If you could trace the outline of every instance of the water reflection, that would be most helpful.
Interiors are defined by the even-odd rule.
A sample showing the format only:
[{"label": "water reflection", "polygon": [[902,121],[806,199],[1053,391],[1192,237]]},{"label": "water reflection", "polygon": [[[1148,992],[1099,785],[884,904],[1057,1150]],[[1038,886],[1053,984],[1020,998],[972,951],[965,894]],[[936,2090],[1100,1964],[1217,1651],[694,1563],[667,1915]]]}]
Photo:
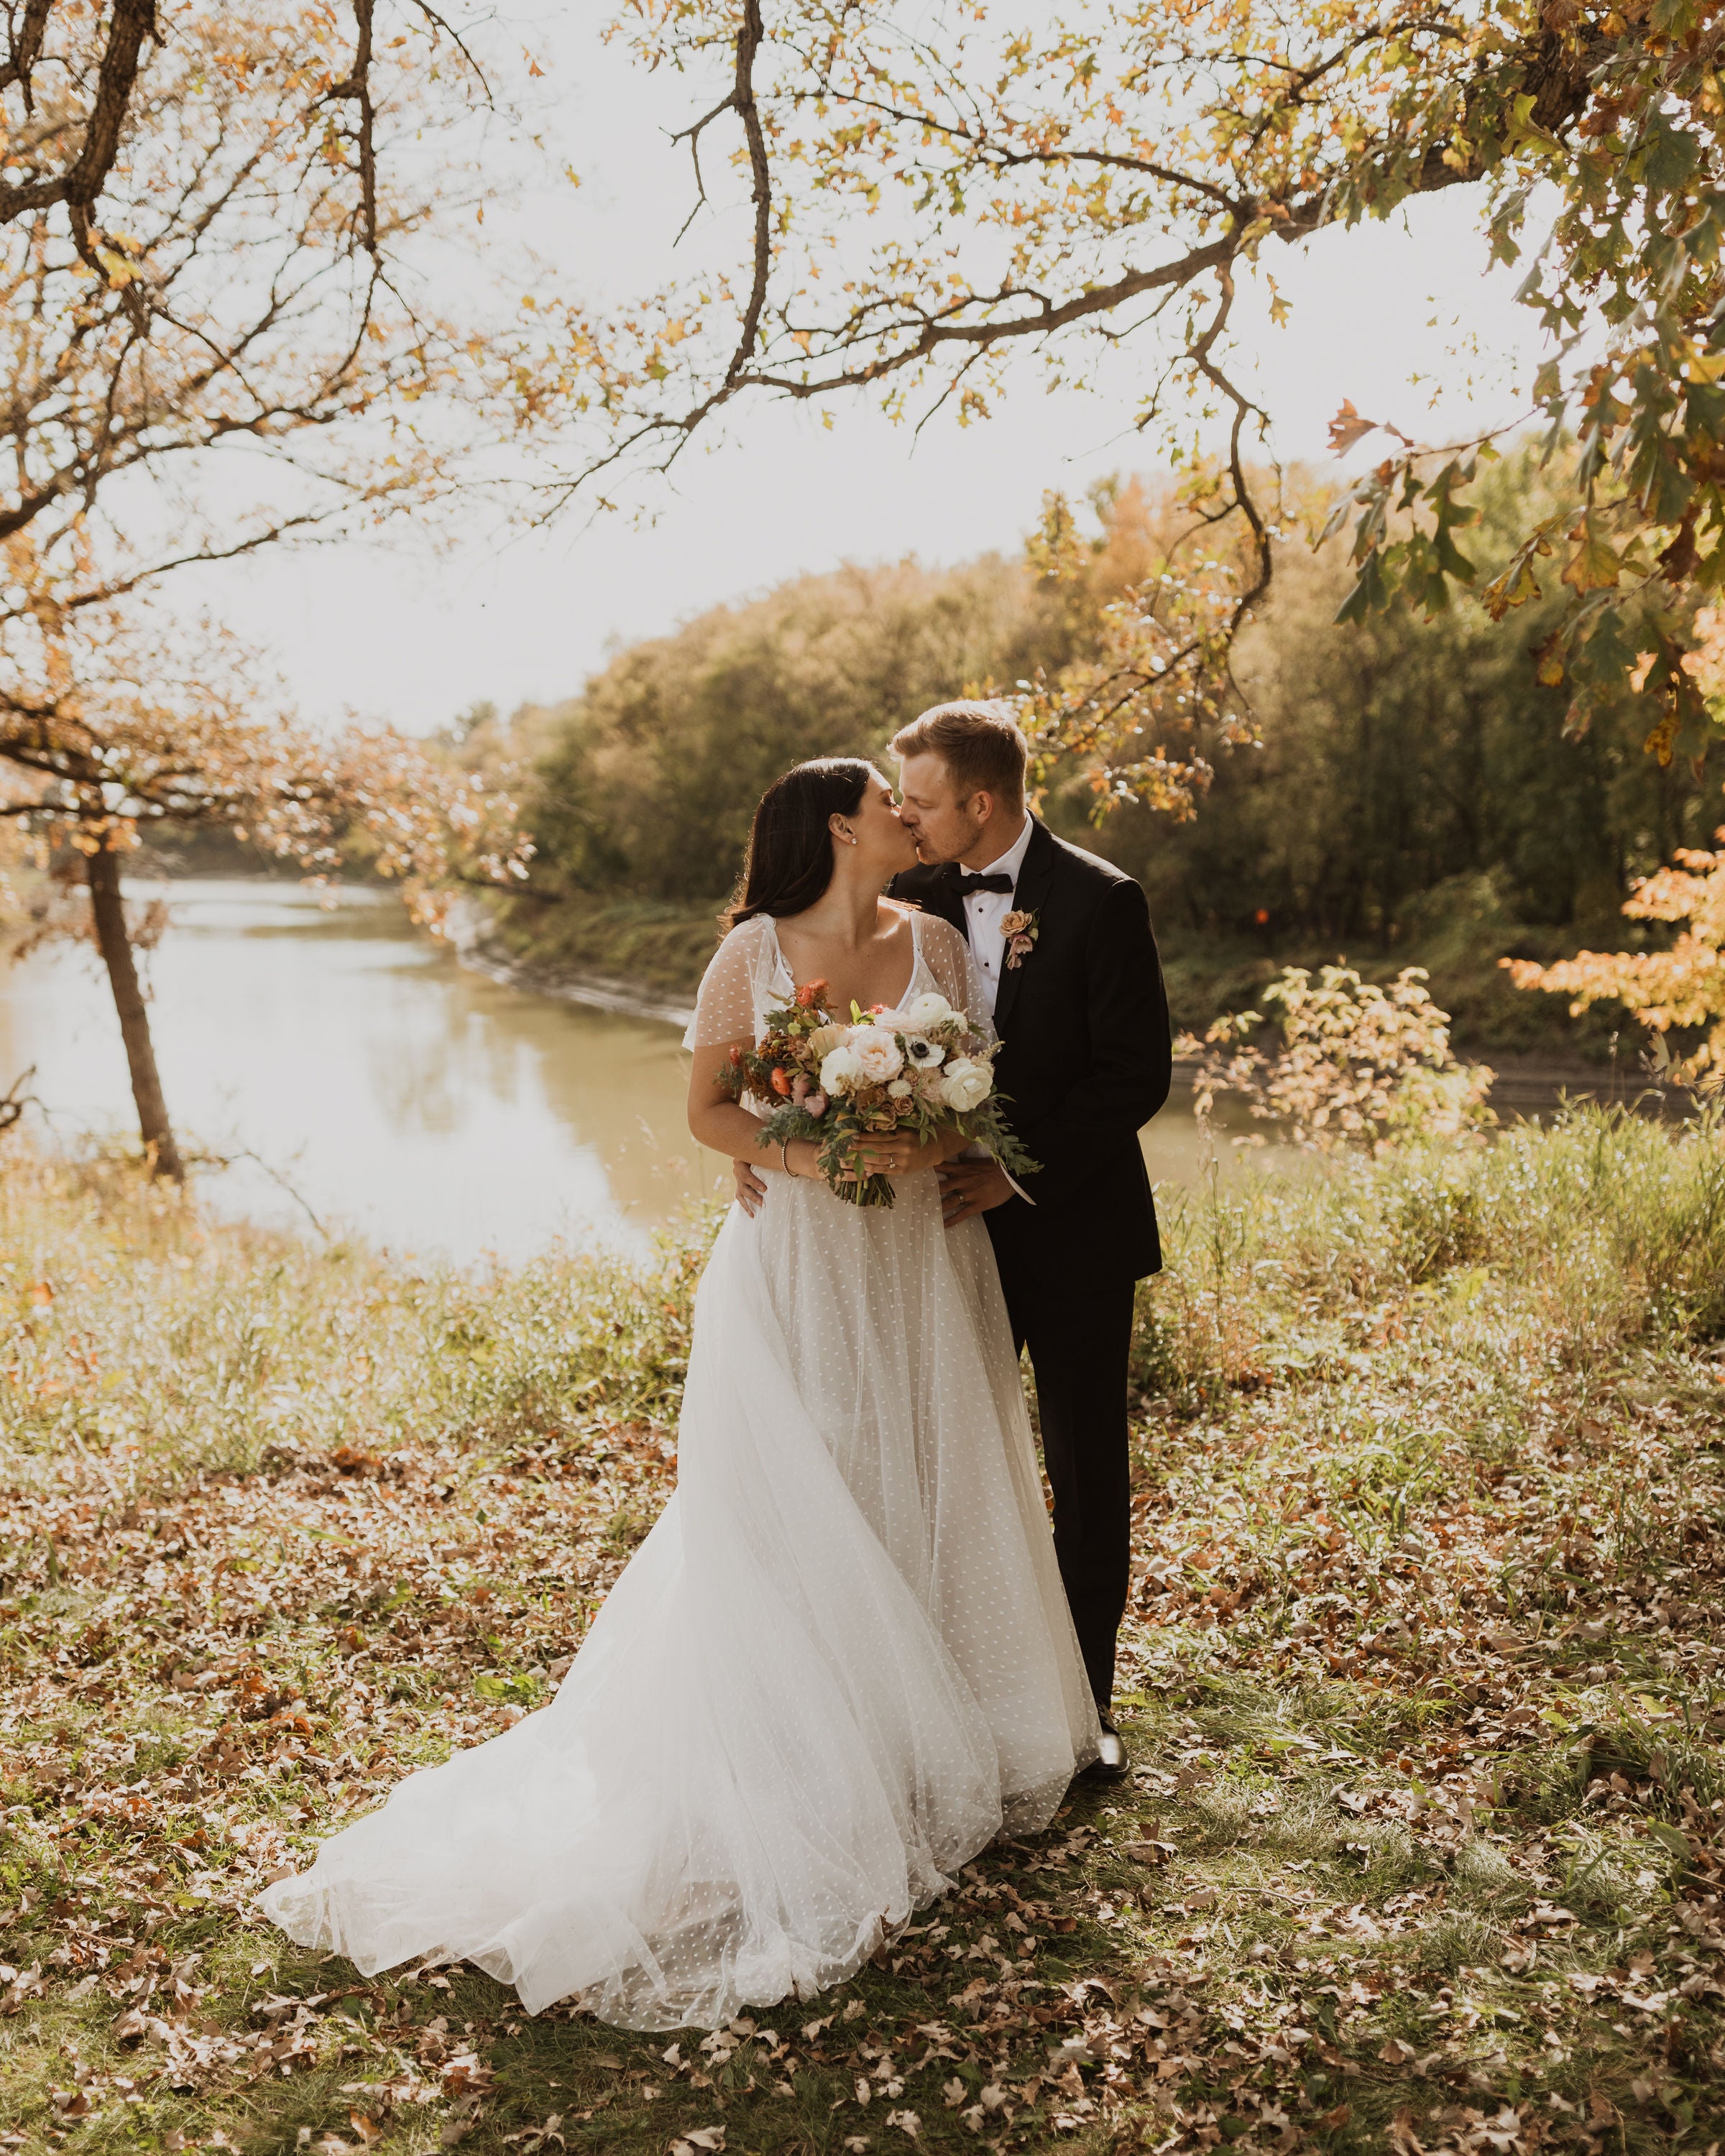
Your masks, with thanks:
[{"label": "water reflection", "polygon": [[[696,1147],[683,1122],[687,1067],[674,1026],[597,1011],[489,982],[415,933],[393,896],[362,888],[320,893],[294,884],[211,880],[139,887],[171,900],[172,926],[146,963],[157,1051],[171,1110],[187,1142],[218,1153],[253,1155],[204,1181],[208,1202],[227,1214],[285,1226],[304,1224],[304,1210],[398,1249],[519,1258],[557,1237],[641,1248],[653,1227],[721,1183],[721,1164]],[[134,1127],[126,1065],[105,984],[92,953],[53,946],[0,973],[0,1090],[31,1063],[54,1128],[64,1134]],[[1190,1105],[1176,1101],[1145,1135],[1153,1176],[1189,1178],[1199,1161]]]}]

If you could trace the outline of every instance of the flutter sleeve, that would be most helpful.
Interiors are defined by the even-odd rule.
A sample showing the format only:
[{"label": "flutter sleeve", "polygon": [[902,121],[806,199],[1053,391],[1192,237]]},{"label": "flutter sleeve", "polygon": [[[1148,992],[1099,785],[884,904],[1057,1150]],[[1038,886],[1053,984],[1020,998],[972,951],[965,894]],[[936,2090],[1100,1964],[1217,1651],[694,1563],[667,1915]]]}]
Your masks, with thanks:
[{"label": "flutter sleeve", "polygon": [[992,1040],[994,1037],[986,986],[967,938],[939,916],[925,915],[921,922],[922,949],[926,963],[940,992],[954,1008],[966,1013],[975,1030]]},{"label": "flutter sleeve", "polygon": [[759,994],[765,984],[763,973],[771,969],[773,947],[771,921],[758,916],[730,931],[712,957],[701,983],[694,1015],[684,1034],[682,1045],[691,1050],[755,1040]]}]

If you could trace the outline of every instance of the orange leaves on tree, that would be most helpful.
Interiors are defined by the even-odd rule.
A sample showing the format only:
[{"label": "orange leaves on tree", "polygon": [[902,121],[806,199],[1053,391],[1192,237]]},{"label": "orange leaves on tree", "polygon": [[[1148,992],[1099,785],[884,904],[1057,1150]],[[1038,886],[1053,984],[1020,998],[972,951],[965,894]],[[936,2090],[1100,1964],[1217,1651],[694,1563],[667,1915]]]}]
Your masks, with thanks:
[{"label": "orange leaves on tree", "polygon": [[[1548,967],[1523,960],[1502,960],[1517,987],[1567,995],[1574,1014],[1600,1001],[1617,1000],[1652,1035],[1654,1063],[1662,1076],[1714,1093],[1725,1085],[1725,850],[1679,850],[1674,862],[1640,883],[1622,909],[1627,917],[1681,926],[1668,950],[1606,953],[1587,951]],[[1705,1029],[1705,1038],[1686,1055],[1674,1057],[1666,1037],[1672,1031],[1692,1032]],[[1716,834],[1725,849],[1725,826]]]},{"label": "orange leaves on tree", "polygon": [[[705,157],[691,201],[707,199],[709,129],[733,152],[734,252],[714,232],[718,259],[616,311],[553,303],[522,395],[560,404],[570,418],[564,490],[612,486],[619,467],[662,474],[699,429],[730,422],[742,399],[877,398],[892,417],[972,423],[995,408],[1020,355],[1062,388],[1090,387],[1108,354],[1131,341],[1143,390],[1138,419],[1174,470],[1189,469],[1222,418],[1235,485],[1214,504],[1216,549],[1270,572],[1278,496],[1240,457],[1257,414],[1234,378],[1230,305],[1242,264],[1262,271],[1271,244],[1383,218],[1415,194],[1474,187],[1494,259],[1520,262],[1533,205],[1554,213],[1518,287],[1554,350],[1533,382],[1532,411],[1468,444],[1423,444],[1380,419],[1392,452],[1352,488],[1358,583],[1344,619],[1402,601],[1435,613],[1476,583],[1475,564],[1455,542],[1479,459],[1530,418],[1576,443],[1582,526],[1563,550],[1563,613],[1549,668],[1574,680],[1572,732],[1621,680],[1651,610],[1664,641],[1681,645],[1695,602],[1717,585],[1717,533],[1725,526],[1725,340],[1720,324],[1725,121],[1712,48],[1686,4],[1597,11],[1568,0],[1368,12],[1352,0],[1291,10],[1260,0],[1104,0],[1030,16],[975,1],[949,22],[787,0],[762,37],[758,9],[638,0],[612,28],[665,83],[724,74],[734,92],[685,131]],[[1169,739],[1146,755],[1127,728],[1102,785],[1189,808],[1197,767]],[[1238,599],[1197,638],[1176,637],[1193,708],[1229,705],[1230,644],[1251,611]],[[1530,508],[1509,570],[1484,596],[1494,615],[1537,595],[1532,557],[1552,547]],[[1132,676],[1122,714],[1146,709],[1137,682],[1167,619],[1144,641],[1126,618],[1109,625]],[[1706,728],[1681,671],[1660,677],[1676,747]],[[1345,402],[1331,425],[1332,452],[1349,454],[1375,424]],[[672,352],[658,326],[698,311],[701,329]],[[1045,696],[1025,715],[1046,728],[1068,707]],[[1342,334],[1372,334],[1367,311]]]},{"label": "orange leaves on tree", "polygon": [[1378,423],[1358,413],[1351,400],[1344,400],[1328,427],[1328,446],[1332,455],[1344,455],[1361,439],[1376,429]]}]

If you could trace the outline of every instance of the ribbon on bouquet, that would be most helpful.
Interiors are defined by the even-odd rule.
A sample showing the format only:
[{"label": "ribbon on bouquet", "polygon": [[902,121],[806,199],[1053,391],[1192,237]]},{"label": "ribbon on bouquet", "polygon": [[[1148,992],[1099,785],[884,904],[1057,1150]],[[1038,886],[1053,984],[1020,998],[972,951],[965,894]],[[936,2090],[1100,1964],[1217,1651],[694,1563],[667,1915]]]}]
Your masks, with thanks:
[{"label": "ribbon on bouquet", "polygon": [[[1037,1203],[1022,1187],[1020,1183],[1003,1167],[1001,1171],[1014,1194],[1033,1207]],[[979,1145],[970,1147],[957,1158],[962,1160],[984,1159],[994,1159],[994,1156],[984,1147]]]}]

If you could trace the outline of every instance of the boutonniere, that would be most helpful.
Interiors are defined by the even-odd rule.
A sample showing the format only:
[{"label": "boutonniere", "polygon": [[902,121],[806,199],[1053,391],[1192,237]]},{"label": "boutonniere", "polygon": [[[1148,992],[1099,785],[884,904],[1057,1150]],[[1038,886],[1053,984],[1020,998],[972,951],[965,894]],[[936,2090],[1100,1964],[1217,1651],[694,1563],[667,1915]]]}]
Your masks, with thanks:
[{"label": "boutonniere", "polygon": [[1005,963],[1008,969],[1017,969],[1033,949],[1040,933],[1039,916],[1036,911],[1017,910],[1008,913],[1002,924],[1002,933],[1006,942]]}]

